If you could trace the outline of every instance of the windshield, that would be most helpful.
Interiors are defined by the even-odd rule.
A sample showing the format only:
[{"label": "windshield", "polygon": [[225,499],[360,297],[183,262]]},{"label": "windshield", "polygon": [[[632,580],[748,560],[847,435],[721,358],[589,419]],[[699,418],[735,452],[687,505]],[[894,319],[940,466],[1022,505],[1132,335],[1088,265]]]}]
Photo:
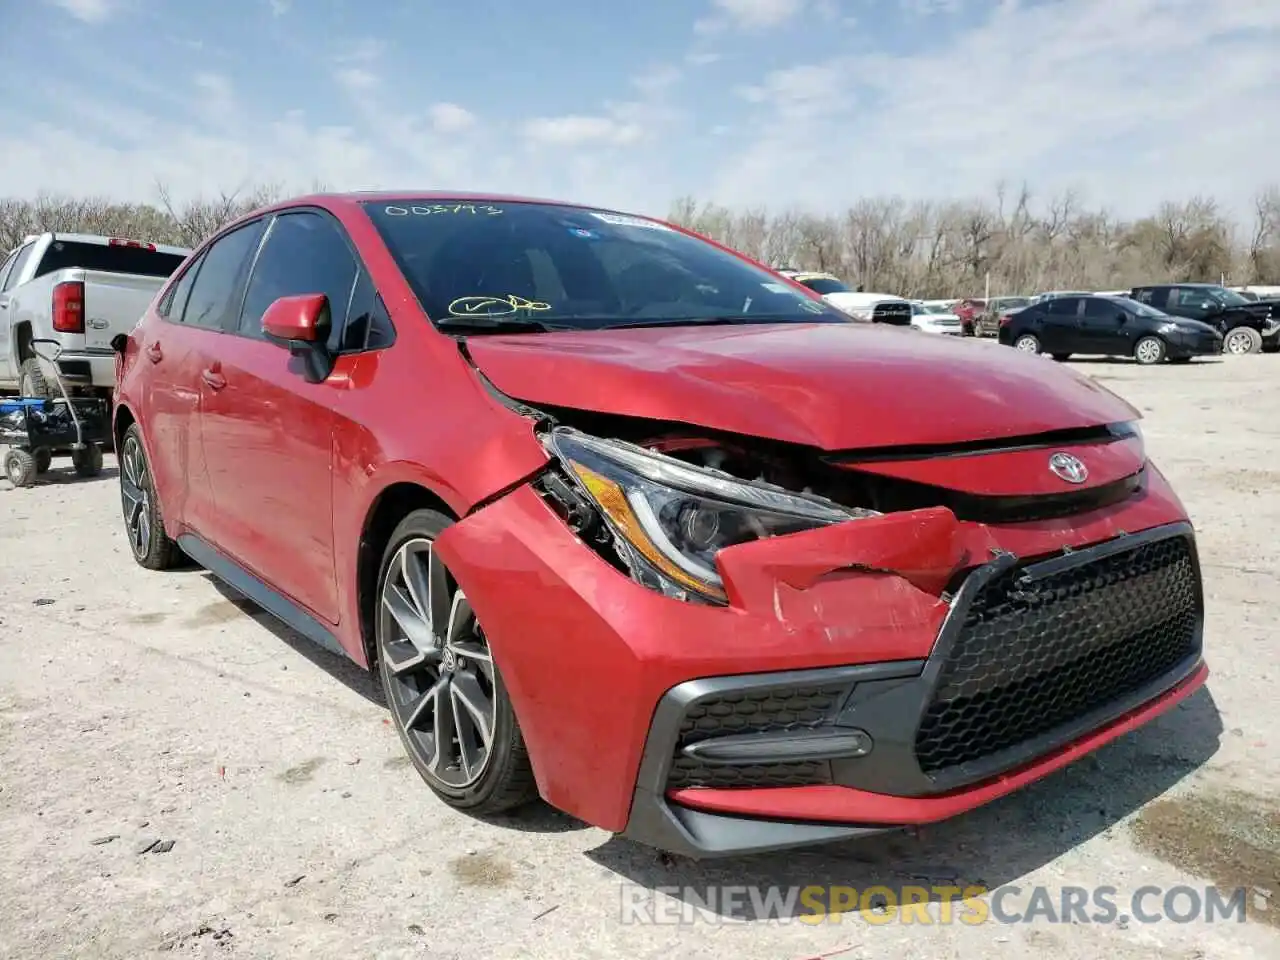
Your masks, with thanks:
[{"label": "windshield", "polygon": [[1141,317],[1174,319],[1168,316],[1163,312],[1147,304],[1121,297],[1116,297],[1111,299],[1113,299],[1131,312]]},{"label": "windshield", "polygon": [[1214,299],[1226,306],[1238,306],[1247,305],[1250,301],[1236,292],[1223,287],[1214,287],[1202,288],[1204,293],[1209,297]]},{"label": "windshield", "polygon": [[833,293],[851,292],[848,286],[833,278],[806,278],[798,280],[801,284],[822,295]]},{"label": "windshield", "polygon": [[439,325],[523,329],[598,329],[649,322],[846,322],[834,309],[749,263],[702,240],[648,219],[590,209],[524,202],[484,203],[399,200],[395,203],[366,202],[364,206],[428,316]]}]

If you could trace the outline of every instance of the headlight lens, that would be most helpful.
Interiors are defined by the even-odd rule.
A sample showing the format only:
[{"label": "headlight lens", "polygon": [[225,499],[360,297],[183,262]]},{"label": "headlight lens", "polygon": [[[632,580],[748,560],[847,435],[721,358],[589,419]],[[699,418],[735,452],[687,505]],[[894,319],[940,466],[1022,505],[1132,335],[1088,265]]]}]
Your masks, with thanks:
[{"label": "headlight lens", "polygon": [[717,552],[728,547],[768,537],[784,535],[866,516],[878,516],[873,510],[849,510],[818,497],[792,493],[770,485],[742,481],[722,472],[703,468],[623,442],[598,438],[567,428],[555,428],[545,442],[606,518],[639,582],[685,600],[689,593],[723,603],[727,599],[714,563]]},{"label": "headlight lens", "polygon": [[1145,441],[1139,420],[1130,421],[1112,424],[1109,431],[1116,440],[1136,440],[1139,445],[1140,456],[1143,462],[1146,463],[1145,448]]}]

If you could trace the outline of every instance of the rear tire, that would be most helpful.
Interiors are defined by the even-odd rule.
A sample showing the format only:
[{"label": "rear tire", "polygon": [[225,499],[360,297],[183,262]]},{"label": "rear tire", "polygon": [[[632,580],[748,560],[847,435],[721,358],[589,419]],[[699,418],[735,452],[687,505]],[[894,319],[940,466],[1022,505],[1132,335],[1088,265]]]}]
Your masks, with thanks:
[{"label": "rear tire", "polygon": [[140,430],[136,423],[130,425],[124,435],[121,452],[119,473],[122,505],[127,535],[136,562],[145,568],[153,570],[171,569],[179,565],[181,555],[177,546],[165,533],[162,514],[142,442]]},{"label": "rear tire", "polygon": [[56,395],[48,382],[37,358],[32,357],[21,362],[19,376],[19,395],[25,397],[51,399]]},{"label": "rear tire", "polygon": [[1040,354],[1042,350],[1041,344],[1037,337],[1031,334],[1022,334],[1015,339],[1013,344],[1014,348],[1020,352],[1035,354]]}]

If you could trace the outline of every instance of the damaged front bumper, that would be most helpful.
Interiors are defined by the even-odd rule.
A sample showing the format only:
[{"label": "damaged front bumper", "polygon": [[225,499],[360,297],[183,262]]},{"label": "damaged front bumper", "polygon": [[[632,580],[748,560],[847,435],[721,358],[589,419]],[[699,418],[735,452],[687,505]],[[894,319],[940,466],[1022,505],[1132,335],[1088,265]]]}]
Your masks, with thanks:
[{"label": "damaged front bumper", "polygon": [[995,528],[961,521],[939,508],[892,514],[727,548],[717,558],[729,604],[717,607],[674,599],[637,584],[584,545],[534,490],[525,486],[454,525],[436,543],[481,618],[510,693],[544,799],[583,820],[652,845],[693,856],[725,855],[795,846],[942,819],[989,801],[1051,771],[1163,711],[1202,683],[1203,598],[1193,536],[1179,502],[1153,466],[1147,490],[1123,506],[1062,520]]}]

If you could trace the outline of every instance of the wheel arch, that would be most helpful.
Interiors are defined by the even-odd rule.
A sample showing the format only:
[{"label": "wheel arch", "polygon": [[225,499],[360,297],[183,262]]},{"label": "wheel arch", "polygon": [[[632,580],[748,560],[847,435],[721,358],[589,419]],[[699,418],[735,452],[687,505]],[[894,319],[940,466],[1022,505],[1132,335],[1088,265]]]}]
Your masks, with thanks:
[{"label": "wheel arch", "polygon": [[370,505],[362,525],[357,555],[356,586],[359,633],[366,667],[372,670],[376,663],[375,628],[377,580],[383,552],[395,528],[405,516],[418,509],[432,509],[456,522],[460,517],[442,497],[424,485],[411,481],[398,481],[390,484],[380,491]]},{"label": "wheel arch", "polygon": [[29,320],[24,320],[15,325],[13,332],[13,342],[16,360],[19,364],[35,356],[34,352],[31,347],[33,337],[31,324]]},{"label": "wheel arch", "polygon": [[122,446],[124,434],[130,426],[136,423],[137,419],[127,403],[117,403],[113,412],[112,423],[112,434],[114,449],[119,450]]}]

